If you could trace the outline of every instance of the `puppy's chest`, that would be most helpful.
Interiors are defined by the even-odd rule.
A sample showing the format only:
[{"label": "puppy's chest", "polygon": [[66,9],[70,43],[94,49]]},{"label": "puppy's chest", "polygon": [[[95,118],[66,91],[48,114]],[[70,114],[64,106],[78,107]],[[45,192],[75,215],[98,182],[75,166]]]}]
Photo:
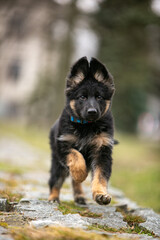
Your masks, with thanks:
[{"label": "puppy's chest", "polygon": [[94,137],[95,136],[90,135],[84,136],[79,135],[75,135],[76,137],[76,141],[74,143],[75,147],[80,151],[82,151],[91,147],[92,145],[92,141]]},{"label": "puppy's chest", "polygon": [[97,151],[101,149],[101,147],[105,146],[112,147],[114,143],[113,139],[114,138],[105,132],[102,132],[98,134],[90,134],[84,135],[80,134],[75,131],[73,134],[64,134],[59,137],[59,139],[60,141],[68,143],[68,144],[71,148],[75,148],[80,151],[93,149],[93,150]]}]

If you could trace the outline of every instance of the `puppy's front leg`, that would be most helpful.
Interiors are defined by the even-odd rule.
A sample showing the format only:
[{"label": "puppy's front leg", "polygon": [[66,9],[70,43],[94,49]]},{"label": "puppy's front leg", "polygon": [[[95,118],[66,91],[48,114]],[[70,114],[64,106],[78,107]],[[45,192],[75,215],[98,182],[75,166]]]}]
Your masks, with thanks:
[{"label": "puppy's front leg", "polygon": [[111,154],[111,150],[110,148],[106,146],[107,147],[102,146],[104,147],[96,154],[97,156],[92,165],[92,190],[93,198],[98,204],[103,205],[109,204],[111,201],[111,197],[108,193],[107,191],[108,185],[108,181],[110,177],[111,173],[112,159]]},{"label": "puppy's front leg", "polygon": [[70,151],[70,152],[67,156],[67,165],[69,168],[70,173],[72,177],[75,182],[79,182],[79,183],[84,181],[86,178],[88,174],[87,171],[87,169],[84,157],[83,156],[80,152],[75,149],[72,148]]},{"label": "puppy's front leg", "polygon": [[92,190],[93,198],[97,203],[101,205],[105,205],[110,203],[111,199],[110,195],[107,192],[107,179],[103,176],[101,168],[97,166],[94,171],[93,175],[92,186]]}]

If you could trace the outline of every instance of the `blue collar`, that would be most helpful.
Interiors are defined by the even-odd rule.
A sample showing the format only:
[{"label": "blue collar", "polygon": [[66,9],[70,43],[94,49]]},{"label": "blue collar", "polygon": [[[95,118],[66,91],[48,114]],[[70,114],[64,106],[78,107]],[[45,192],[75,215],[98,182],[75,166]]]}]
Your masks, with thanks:
[{"label": "blue collar", "polygon": [[71,115],[70,120],[73,122],[82,124],[91,123],[92,123],[92,121],[82,120],[79,119],[72,116]]}]

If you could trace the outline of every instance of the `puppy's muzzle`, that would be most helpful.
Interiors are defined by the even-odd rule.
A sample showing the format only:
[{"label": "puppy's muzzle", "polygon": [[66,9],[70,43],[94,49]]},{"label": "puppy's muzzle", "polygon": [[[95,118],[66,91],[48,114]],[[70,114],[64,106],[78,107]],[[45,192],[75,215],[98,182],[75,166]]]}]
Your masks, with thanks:
[{"label": "puppy's muzzle", "polygon": [[96,120],[98,117],[98,113],[97,109],[93,108],[89,108],[87,112],[87,116],[88,120]]}]

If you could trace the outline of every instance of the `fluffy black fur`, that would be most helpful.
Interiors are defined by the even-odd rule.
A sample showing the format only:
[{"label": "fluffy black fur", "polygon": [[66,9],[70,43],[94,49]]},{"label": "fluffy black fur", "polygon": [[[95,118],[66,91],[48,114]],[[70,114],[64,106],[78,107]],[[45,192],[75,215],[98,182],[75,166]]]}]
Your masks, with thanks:
[{"label": "fluffy black fur", "polygon": [[[83,57],[76,62],[72,67],[66,82],[66,105],[60,117],[51,129],[50,136],[50,141],[52,153],[52,159],[51,174],[49,182],[50,192],[54,189],[60,189],[65,179],[69,174],[69,168],[67,164],[67,157],[70,153],[72,148],[79,151],[84,157],[88,173],[91,169],[93,179],[94,175],[95,169],[100,169],[101,176],[98,177],[100,182],[101,177],[107,181],[109,180],[111,173],[112,159],[111,155],[114,142],[113,137],[114,132],[113,125],[113,118],[111,112],[111,101],[114,91],[114,83],[111,75],[104,65],[94,58],[93,57],[89,63],[86,57]],[[99,134],[106,134],[109,140],[108,144],[101,142],[98,140],[93,141],[95,136],[102,136]],[[93,198],[100,204],[108,204],[110,201],[103,200],[103,196],[98,196]],[[90,122],[84,124],[73,122],[71,120],[71,115],[77,119],[89,121]],[[49,199],[59,201],[59,195],[52,197]],[[81,203],[85,203],[84,197],[75,201]],[[73,136],[72,140],[65,139],[65,135]],[[97,147],[99,143],[100,147]],[[107,109],[107,104],[109,105]]]}]

